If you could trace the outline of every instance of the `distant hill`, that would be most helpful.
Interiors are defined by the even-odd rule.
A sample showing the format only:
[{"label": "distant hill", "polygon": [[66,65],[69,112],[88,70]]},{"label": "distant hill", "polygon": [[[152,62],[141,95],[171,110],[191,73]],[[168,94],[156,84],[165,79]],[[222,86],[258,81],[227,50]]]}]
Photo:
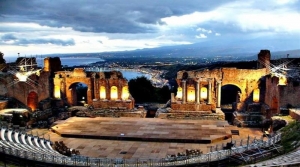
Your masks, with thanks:
[{"label": "distant hill", "polygon": [[271,53],[272,59],[287,58],[287,56],[290,58],[300,58],[300,49],[295,49],[297,50],[293,50],[281,51]]},{"label": "distant hill", "polygon": [[139,49],[131,51],[106,52],[98,53],[84,53],[62,54],[53,54],[50,56],[74,56],[81,57],[85,56],[100,57],[105,59],[105,57],[116,57],[120,58],[135,57],[144,57],[151,58],[149,57],[160,58],[185,58],[189,57],[198,58],[228,57],[232,57],[236,60],[252,60],[257,59],[257,55],[261,49],[266,49],[270,50],[272,55],[272,59],[279,57],[283,57],[288,54],[292,57],[300,57],[300,45],[294,42],[286,40],[281,40],[267,39],[263,41],[257,40],[242,40],[238,42],[224,42],[215,40],[202,42],[186,45],[166,46],[162,47],[154,48]]}]

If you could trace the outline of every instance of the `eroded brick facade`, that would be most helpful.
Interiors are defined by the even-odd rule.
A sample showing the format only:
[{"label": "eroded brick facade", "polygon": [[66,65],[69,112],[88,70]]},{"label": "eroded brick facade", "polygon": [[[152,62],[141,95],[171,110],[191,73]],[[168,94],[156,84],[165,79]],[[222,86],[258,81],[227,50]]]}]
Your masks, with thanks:
[{"label": "eroded brick facade", "polygon": [[[177,82],[179,86],[179,90],[182,89],[182,93],[178,92],[176,97],[173,98],[171,106],[173,110],[190,111],[205,111],[214,110],[221,105],[221,87],[225,85],[234,85],[238,87],[241,91],[240,98],[240,103],[244,104],[244,101],[248,99],[252,100],[252,94],[254,89],[258,89],[261,77],[266,76],[266,68],[258,69],[248,69],[226,68],[220,68],[218,69],[209,70],[193,71],[179,71],[177,74]],[[177,98],[179,93],[181,97],[182,98]],[[235,94],[237,92],[231,92]]]},{"label": "eroded brick facade", "polygon": [[128,90],[128,84],[127,79],[123,78],[122,73],[117,71],[103,72],[86,72],[81,68],[75,68],[74,71],[57,71],[55,75],[54,82],[54,97],[61,100],[64,105],[77,105],[77,102],[82,99],[76,99],[76,91],[72,85],[78,83],[84,83],[87,87],[87,99],[85,99],[87,104],[92,105],[96,108],[103,108],[118,107],[122,109],[132,109],[134,106],[134,99],[130,95]]}]

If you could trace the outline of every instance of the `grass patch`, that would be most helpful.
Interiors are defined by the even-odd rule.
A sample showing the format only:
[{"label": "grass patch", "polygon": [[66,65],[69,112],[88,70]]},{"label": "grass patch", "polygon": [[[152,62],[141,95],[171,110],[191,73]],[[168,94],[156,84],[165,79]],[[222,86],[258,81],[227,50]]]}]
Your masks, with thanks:
[{"label": "grass patch", "polygon": [[282,135],[281,144],[283,147],[284,152],[288,152],[293,150],[298,144],[300,140],[300,122],[294,121],[292,122],[291,122],[286,126],[279,131],[283,134]]}]

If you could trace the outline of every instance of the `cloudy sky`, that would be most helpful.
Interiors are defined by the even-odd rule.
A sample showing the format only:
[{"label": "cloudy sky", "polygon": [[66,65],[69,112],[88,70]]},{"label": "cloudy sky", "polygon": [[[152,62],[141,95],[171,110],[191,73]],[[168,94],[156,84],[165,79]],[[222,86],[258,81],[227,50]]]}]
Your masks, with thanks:
[{"label": "cloudy sky", "polygon": [[287,38],[289,42],[298,42],[300,47],[300,0],[196,0],[81,0],[0,0],[0,51],[7,56],[28,55],[35,55],[55,53],[85,53],[111,51],[128,50],[165,46],[187,44],[210,41],[221,41],[225,43],[237,42],[244,40],[262,41],[266,39],[282,40]]}]

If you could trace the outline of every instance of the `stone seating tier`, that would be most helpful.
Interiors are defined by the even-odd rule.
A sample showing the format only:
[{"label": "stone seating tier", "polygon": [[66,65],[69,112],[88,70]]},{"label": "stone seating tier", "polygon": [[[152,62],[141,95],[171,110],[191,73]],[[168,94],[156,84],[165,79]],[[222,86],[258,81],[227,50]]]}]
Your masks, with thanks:
[{"label": "stone seating tier", "polygon": [[0,133],[1,133],[0,140],[0,146],[15,148],[17,149],[26,151],[31,152],[43,154],[57,156],[64,156],[52,149],[51,142],[51,141],[34,136],[21,132],[12,130],[12,129],[1,128]]}]

